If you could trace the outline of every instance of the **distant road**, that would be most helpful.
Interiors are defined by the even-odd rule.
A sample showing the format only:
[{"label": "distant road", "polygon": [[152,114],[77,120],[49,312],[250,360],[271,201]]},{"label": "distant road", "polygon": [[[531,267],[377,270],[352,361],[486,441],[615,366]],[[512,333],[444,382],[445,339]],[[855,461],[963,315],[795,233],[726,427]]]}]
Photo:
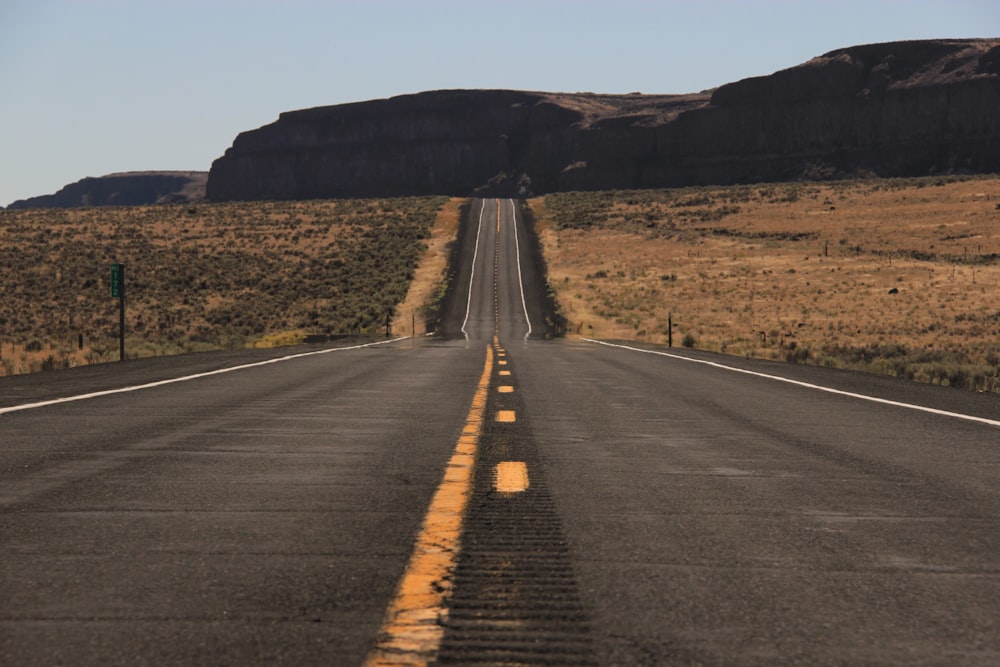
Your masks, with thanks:
[{"label": "distant road", "polygon": [[[424,516],[448,480],[461,480],[458,454],[475,442],[457,554],[446,578],[431,586],[444,605],[419,622],[435,636],[433,656],[443,664],[634,665],[911,664],[994,665],[1000,656],[1000,399],[843,372],[634,345],[543,339],[539,276],[525,259],[523,224],[511,201],[473,201],[464,232],[463,261],[440,337],[348,349],[225,353],[131,362],[0,381],[0,663],[15,665],[362,664],[381,636],[427,529]],[[188,380],[29,408],[23,406],[183,376]],[[478,434],[469,436],[482,378],[488,381]]]}]

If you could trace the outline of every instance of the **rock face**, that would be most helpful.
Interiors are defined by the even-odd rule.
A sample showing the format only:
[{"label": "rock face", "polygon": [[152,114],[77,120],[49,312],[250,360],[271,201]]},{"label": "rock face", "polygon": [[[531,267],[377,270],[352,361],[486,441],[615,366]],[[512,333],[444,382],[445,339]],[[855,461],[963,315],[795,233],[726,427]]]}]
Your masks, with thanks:
[{"label": "rock face", "polygon": [[114,205],[129,206],[162,203],[186,203],[204,200],[208,172],[127,172],[98,177],[88,177],[64,187],[56,193],[15,201],[7,209],[48,208],[59,208]]},{"label": "rock face", "polygon": [[[838,50],[786,71],[722,86],[713,93],[709,107],[674,124],[660,128],[660,145],[668,154],[675,151],[691,182],[730,182],[852,175],[911,176],[955,171],[984,172],[1000,171],[1000,118],[996,111],[1000,98],[1000,40],[955,40],[878,44]],[[684,175],[669,167],[659,178],[682,182]]]},{"label": "rock face", "polygon": [[[523,185],[538,193],[561,188],[564,171],[584,156],[594,155],[599,163],[633,162],[635,154],[649,153],[655,140],[654,124],[662,115],[707,102],[708,96],[648,96],[566,95],[512,91],[455,90],[430,92],[381,100],[283,113],[275,123],[239,135],[225,155],[212,163],[206,196],[213,201],[236,199],[289,199],[437,194],[511,193]],[[624,185],[630,179],[616,172],[612,178]],[[635,113],[626,118],[618,117],[625,108]]]},{"label": "rock face", "polygon": [[681,186],[860,175],[907,176],[960,171],[989,173],[1000,169],[1000,40],[939,40],[868,45],[837,50],[787,70],[726,85],[711,92],[689,95],[610,95],[464,90],[430,92],[381,100],[283,113],[275,123],[239,135],[224,155],[213,163],[206,190],[209,200],[387,196],[429,194],[539,194],[552,191]]}]

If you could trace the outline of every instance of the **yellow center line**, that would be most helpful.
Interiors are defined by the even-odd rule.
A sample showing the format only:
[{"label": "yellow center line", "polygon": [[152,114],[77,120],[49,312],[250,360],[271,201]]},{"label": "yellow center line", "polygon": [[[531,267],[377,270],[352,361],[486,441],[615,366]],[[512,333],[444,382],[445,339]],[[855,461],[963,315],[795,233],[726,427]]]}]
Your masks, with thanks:
[{"label": "yellow center line", "polygon": [[498,278],[499,270],[500,242],[501,216],[501,211],[500,200],[496,198],[495,202],[497,207],[497,218],[495,242],[494,265],[494,285],[495,327],[495,333],[494,340],[499,349],[499,341],[497,335],[499,331],[499,305],[498,286],[499,282]]},{"label": "yellow center line", "polygon": [[504,493],[517,493],[525,491],[530,486],[527,468],[525,462],[515,461],[506,461],[498,464],[494,470],[494,488],[497,492]]},{"label": "yellow center line", "polygon": [[509,376],[511,375],[511,371],[507,370],[503,370],[499,371],[499,373],[500,376]]},{"label": "yellow center line", "polygon": [[508,385],[502,385],[497,387],[498,393],[513,393],[515,387]]},{"label": "yellow center line", "polygon": [[398,586],[397,594],[388,607],[376,646],[368,655],[364,665],[368,667],[395,665],[423,666],[435,660],[443,635],[456,560],[459,551],[463,516],[471,492],[472,476],[479,439],[484,421],[493,362],[493,350],[487,346],[485,363],[462,434],[448,463],[443,480],[432,499],[406,570]]},{"label": "yellow center line", "polygon": [[504,423],[511,423],[516,422],[516,412],[513,410],[498,410],[496,421]]}]

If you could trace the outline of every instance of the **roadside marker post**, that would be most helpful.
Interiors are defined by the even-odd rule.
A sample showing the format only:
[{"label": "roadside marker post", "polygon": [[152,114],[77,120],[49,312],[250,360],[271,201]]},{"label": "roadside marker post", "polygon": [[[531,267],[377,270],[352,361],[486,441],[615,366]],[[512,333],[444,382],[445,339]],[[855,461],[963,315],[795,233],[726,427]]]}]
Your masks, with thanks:
[{"label": "roadside marker post", "polygon": [[119,361],[124,361],[126,357],[125,352],[125,269],[124,264],[114,262],[111,266],[110,284],[111,288],[111,296],[119,298],[119,350],[120,354]]}]

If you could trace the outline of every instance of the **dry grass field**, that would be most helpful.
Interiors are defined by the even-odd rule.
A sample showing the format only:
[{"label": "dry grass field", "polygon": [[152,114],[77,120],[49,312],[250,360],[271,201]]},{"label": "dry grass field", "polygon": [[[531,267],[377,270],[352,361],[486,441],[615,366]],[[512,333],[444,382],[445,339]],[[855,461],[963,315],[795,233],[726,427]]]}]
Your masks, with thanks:
[{"label": "dry grass field", "polygon": [[795,183],[647,191],[556,194],[530,201],[548,262],[549,279],[573,335],[667,343],[668,315],[674,323],[673,344],[743,355],[871,371],[982,391],[1000,391],[1000,177],[944,177],[816,183]]},{"label": "dry grass field", "polygon": [[307,334],[384,334],[386,319],[402,301],[445,198],[404,198],[400,199],[233,203],[166,206],[0,211],[0,376],[118,359],[118,308],[110,293],[110,263],[121,262],[126,265],[127,293],[126,351],[130,358],[227,347],[287,344],[302,341]]}]

